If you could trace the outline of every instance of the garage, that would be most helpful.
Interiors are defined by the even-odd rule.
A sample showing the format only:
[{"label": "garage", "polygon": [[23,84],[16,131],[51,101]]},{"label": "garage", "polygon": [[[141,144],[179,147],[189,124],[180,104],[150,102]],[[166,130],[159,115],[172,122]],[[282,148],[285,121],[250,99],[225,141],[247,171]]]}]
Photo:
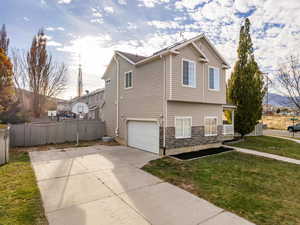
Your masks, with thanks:
[{"label": "garage", "polygon": [[159,127],[157,123],[158,122],[150,121],[128,121],[127,128],[128,126],[128,146],[158,154],[159,154]]}]

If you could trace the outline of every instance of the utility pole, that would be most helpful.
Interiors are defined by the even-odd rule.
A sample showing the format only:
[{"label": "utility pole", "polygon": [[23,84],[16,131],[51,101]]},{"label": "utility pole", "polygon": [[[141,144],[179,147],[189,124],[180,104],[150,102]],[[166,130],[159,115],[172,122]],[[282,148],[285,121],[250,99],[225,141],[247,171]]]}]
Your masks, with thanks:
[{"label": "utility pole", "polygon": [[81,64],[79,64],[78,79],[78,85],[77,89],[78,93],[77,92],[78,97],[81,97],[82,95],[83,88],[82,77],[82,73]]}]

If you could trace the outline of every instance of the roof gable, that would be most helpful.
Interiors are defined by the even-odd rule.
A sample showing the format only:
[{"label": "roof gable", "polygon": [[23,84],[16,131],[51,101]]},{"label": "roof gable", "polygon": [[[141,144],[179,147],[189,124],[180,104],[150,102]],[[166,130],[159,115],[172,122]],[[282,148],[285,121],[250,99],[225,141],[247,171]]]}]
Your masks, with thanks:
[{"label": "roof gable", "polygon": [[[195,44],[195,41],[202,39],[206,40],[207,43],[218,57],[220,58],[224,65],[224,68],[229,68],[229,65],[219,52],[217,50],[214,46],[204,34],[201,34],[188,40],[184,40],[176,43],[168,47],[162,49],[156,52],[151,56],[147,57],[135,54],[119,51],[115,51],[115,55],[118,55],[127,61],[131,64],[136,66],[144,64],[156,59],[162,55],[171,54],[181,54],[178,50],[186,46],[191,44],[199,53],[203,62],[208,62],[208,59],[204,52]],[[106,72],[105,71],[103,78],[106,78],[105,74]],[[113,59],[110,61],[110,65],[112,63]]]},{"label": "roof gable", "polygon": [[137,55],[138,54],[133,54],[125,52],[120,51],[116,51],[116,54],[120,55],[123,58],[132,64],[134,64],[142,60],[147,58],[148,57]]}]

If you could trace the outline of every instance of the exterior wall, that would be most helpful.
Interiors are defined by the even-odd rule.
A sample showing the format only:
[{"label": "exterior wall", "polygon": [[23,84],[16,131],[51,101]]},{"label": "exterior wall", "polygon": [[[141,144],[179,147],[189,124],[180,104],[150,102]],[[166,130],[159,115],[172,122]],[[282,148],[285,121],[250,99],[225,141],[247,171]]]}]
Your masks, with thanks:
[{"label": "exterior wall", "polygon": [[[119,104],[120,114],[120,123],[119,132],[120,138],[126,139],[127,133],[126,119],[131,118],[140,118],[155,119],[160,120],[163,114],[163,60],[157,60],[139,67],[134,67],[122,58],[118,57],[120,61],[120,100]],[[125,89],[125,72],[129,72],[127,71],[132,71],[132,77],[133,87],[129,89]]]},{"label": "exterior wall", "polygon": [[[168,116],[166,132],[166,149],[184,147],[217,143],[222,141],[223,131],[223,123],[222,119],[223,111],[222,105],[208,104],[196,103],[174,102],[168,101]],[[192,117],[192,138],[175,139],[175,116],[183,116]],[[218,136],[205,136],[204,131],[204,119],[209,116],[213,116],[217,117],[218,132]],[[163,147],[162,138],[163,131],[161,127],[161,134],[160,143]]]},{"label": "exterior wall", "polygon": [[[170,149],[186,147],[212,144],[222,142],[223,140],[222,135],[223,129],[222,125],[218,125],[218,135],[216,136],[205,136],[204,131],[204,126],[193,126],[192,129],[192,133],[191,138],[184,138],[176,139],[175,136],[175,127],[168,127],[166,130],[166,149]],[[162,136],[160,139],[160,144],[162,147]]]},{"label": "exterior wall", "polygon": [[169,101],[168,104],[168,116],[167,127],[174,127],[175,125],[175,117],[178,116],[188,116],[192,117],[192,126],[204,126],[204,118],[208,116],[213,116],[217,117],[218,121],[218,125],[222,125],[223,123],[223,119],[222,117],[223,113],[223,109],[222,105],[208,104],[196,103],[174,102]]},{"label": "exterior wall", "polygon": [[[168,99],[173,100],[193,102],[211,103],[220,104],[226,104],[226,74],[225,69],[222,69],[222,61],[218,57],[208,45],[205,40],[201,40],[196,43],[198,46],[204,53],[207,57],[210,63],[199,62],[200,53],[192,46],[192,44],[186,46],[179,50],[180,54],[176,55],[172,55],[168,57],[168,60],[171,61],[172,67],[172,71],[168,70]],[[186,87],[182,86],[182,59],[186,59],[194,61],[196,64],[196,88]],[[208,70],[209,66],[213,66],[220,69],[220,91],[212,91],[208,89]]]},{"label": "exterior wall", "polygon": [[[127,133],[126,119],[131,118],[150,118],[160,120],[163,114],[163,60],[158,60],[151,62],[139,67],[135,67],[121,57],[117,56],[119,63],[119,117],[119,138],[126,139]],[[114,61],[107,70],[106,79],[111,79],[111,86],[105,89],[104,119],[106,123],[107,130],[107,134],[111,136],[115,136],[114,131],[116,127],[116,87],[117,89],[116,81],[116,64]],[[132,79],[133,87],[125,90],[125,72],[127,72],[132,70]]]},{"label": "exterior wall", "polygon": [[116,102],[116,97],[117,79],[116,74],[117,70],[117,66],[115,61],[112,61],[110,65],[108,66],[106,75],[107,79],[111,80],[110,86],[106,86],[105,88],[104,97],[105,101],[103,109],[103,120],[105,121],[106,133],[109,136],[115,136],[116,120],[117,111]]}]

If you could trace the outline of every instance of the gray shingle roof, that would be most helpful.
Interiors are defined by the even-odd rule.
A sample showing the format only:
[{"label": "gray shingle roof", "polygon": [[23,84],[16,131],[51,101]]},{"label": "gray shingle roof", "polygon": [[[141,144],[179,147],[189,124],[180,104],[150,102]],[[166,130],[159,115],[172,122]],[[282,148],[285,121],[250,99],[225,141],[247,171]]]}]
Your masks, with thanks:
[{"label": "gray shingle roof", "polygon": [[136,63],[148,57],[138,55],[125,52],[119,51],[117,51],[126,57],[133,62]]}]

